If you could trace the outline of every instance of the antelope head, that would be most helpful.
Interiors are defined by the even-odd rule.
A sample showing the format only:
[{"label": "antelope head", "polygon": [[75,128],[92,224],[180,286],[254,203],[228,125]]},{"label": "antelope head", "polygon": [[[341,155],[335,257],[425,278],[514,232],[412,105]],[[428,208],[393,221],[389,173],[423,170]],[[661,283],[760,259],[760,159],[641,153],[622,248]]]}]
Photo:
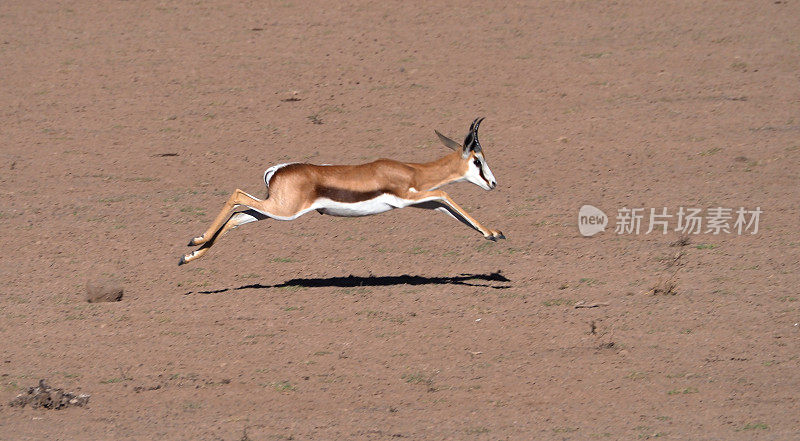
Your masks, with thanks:
[{"label": "antelope head", "polygon": [[478,139],[478,128],[484,117],[474,119],[472,123],[462,145],[445,136],[439,132],[435,131],[441,142],[449,148],[461,152],[463,179],[468,181],[486,190],[491,190],[495,188],[497,184],[496,180],[487,163],[481,146]]}]

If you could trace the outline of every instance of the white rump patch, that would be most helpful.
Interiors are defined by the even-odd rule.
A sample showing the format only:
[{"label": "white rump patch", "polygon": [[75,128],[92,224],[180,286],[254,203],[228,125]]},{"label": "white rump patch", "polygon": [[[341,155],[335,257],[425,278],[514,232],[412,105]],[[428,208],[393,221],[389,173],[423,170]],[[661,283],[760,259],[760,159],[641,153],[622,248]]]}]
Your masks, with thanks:
[{"label": "white rump patch", "polygon": [[265,184],[269,189],[269,182],[277,170],[286,166],[291,165],[296,163],[297,162],[294,162],[290,163],[284,163],[273,166],[268,168],[264,173],[264,180]]}]

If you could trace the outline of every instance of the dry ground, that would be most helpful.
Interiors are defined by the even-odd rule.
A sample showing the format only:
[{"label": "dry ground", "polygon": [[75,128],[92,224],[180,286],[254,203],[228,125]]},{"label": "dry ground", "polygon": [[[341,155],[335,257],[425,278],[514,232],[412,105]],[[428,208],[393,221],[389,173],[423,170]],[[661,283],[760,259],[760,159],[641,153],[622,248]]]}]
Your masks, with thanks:
[{"label": "dry ground", "polygon": [[[585,1],[434,3],[390,2],[62,1],[0,1],[0,247],[0,438],[7,439],[642,439],[798,439],[800,433],[798,338],[800,334],[798,202],[800,194],[800,2],[793,0],[702,2]],[[485,115],[481,139],[500,186],[492,193],[464,183],[446,189],[476,217],[509,237],[495,244],[441,214],[409,209],[356,220],[308,215],[294,222],[259,222],[228,234],[206,257],[185,267],[176,266],[189,238],[203,231],[234,187],[261,194],[261,172],[278,162],[357,163],[383,157],[422,162],[447,152],[434,139],[433,128],[461,137],[472,118]],[[669,247],[678,235],[578,235],[576,212],[586,202],[610,212],[626,207],[762,207],[759,234],[696,235],[685,247]],[[10,408],[8,401],[41,378],[65,390],[92,394],[88,407],[56,411]],[[83,299],[86,280],[113,273],[124,280],[126,295],[121,303],[87,304]],[[675,294],[655,295],[648,291],[678,267]],[[606,302],[605,307],[574,309],[575,301]]]}]

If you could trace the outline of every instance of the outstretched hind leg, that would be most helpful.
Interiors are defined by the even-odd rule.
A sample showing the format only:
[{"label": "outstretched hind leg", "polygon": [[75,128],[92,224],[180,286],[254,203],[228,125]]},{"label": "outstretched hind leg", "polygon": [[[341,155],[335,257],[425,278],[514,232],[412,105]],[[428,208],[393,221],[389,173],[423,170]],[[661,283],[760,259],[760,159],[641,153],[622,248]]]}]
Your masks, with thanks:
[{"label": "outstretched hind leg", "polygon": [[191,261],[202,257],[215,242],[219,238],[229,231],[245,224],[269,218],[269,217],[253,209],[250,209],[239,212],[233,213],[223,225],[223,226],[213,233],[208,240],[204,241],[202,246],[196,250],[183,256],[180,261],[179,265],[185,264]]},{"label": "outstretched hind leg", "polygon": [[207,242],[230,220],[232,211],[238,206],[243,205],[249,208],[260,205],[264,202],[237,188],[225,203],[223,208],[209,227],[202,235],[195,237],[189,242],[189,246],[203,245]]}]

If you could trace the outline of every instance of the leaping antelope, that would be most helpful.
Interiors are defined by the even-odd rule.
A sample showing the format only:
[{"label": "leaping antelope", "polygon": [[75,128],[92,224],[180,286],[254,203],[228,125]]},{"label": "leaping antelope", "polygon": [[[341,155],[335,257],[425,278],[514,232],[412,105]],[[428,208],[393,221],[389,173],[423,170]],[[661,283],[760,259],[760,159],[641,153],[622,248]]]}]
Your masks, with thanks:
[{"label": "leaping antelope", "polygon": [[385,158],[362,165],[315,165],[303,163],[280,164],[267,169],[263,175],[268,194],[266,199],[260,200],[239,189],[235,190],[208,229],[201,235],[192,239],[188,246],[203,245],[198,249],[181,257],[180,266],[203,256],[217,239],[233,228],[252,222],[270,218],[280,220],[293,220],[312,210],[332,216],[353,217],[377,214],[397,208],[411,206],[442,211],[481,233],[488,240],[506,239],[502,232],[484,227],[452,200],[448,194],[438,188],[449,183],[466,180],[486,190],[496,188],[496,181],[486,162],[478,137],[478,127],[484,118],[477,118],[472,123],[462,145],[436,131],[437,136],[444,145],[455,151],[437,160],[426,163],[405,163]]}]

